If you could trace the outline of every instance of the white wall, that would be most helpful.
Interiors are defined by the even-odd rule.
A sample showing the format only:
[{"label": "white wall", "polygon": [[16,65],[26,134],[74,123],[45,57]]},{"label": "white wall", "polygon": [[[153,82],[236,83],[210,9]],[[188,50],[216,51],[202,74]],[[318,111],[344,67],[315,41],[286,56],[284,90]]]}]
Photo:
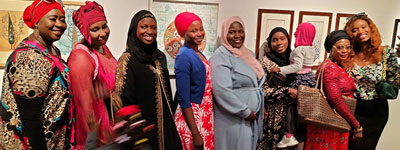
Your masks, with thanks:
[{"label": "white wall", "polygon": [[[246,27],[246,40],[245,45],[254,51],[255,47],[258,9],[274,9],[295,10],[294,23],[294,31],[298,23],[299,11],[311,11],[330,12],[334,13],[332,17],[332,31],[334,28],[335,14],[338,13],[351,13],[366,12],[373,20],[379,28],[383,41],[384,45],[391,45],[394,24],[394,20],[400,17],[399,0],[348,0],[280,0],[278,1],[272,0],[191,0],[185,0],[193,2],[219,3],[218,36],[220,32],[221,25],[225,18],[236,15],[241,17],[245,23]],[[142,9],[148,9],[151,4],[152,0],[97,0],[105,9],[111,32],[110,38],[107,44],[110,48],[117,59],[125,49],[127,33],[131,19],[136,12]],[[400,145],[398,135],[400,135],[400,117],[397,116],[400,114],[400,97],[395,101],[389,101],[390,109],[389,121],[382,136],[377,149],[382,150],[396,150]],[[7,0],[0,0],[0,4],[4,4]],[[3,76],[4,70],[0,70],[0,76]],[[82,0],[67,0],[70,1],[84,1]],[[174,0],[177,1],[186,1],[184,0]],[[23,1],[21,0],[12,0],[15,1]]]}]

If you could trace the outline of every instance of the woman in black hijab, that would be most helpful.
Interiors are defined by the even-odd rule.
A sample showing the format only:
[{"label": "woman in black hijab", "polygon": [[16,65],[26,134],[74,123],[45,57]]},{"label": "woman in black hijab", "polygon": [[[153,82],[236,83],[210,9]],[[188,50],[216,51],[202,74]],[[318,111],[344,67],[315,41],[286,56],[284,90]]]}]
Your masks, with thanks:
[{"label": "woman in black hijab", "polygon": [[171,105],[172,99],[170,82],[166,59],[166,56],[157,47],[157,43],[156,39],[157,33],[157,24],[154,16],[151,12],[144,10],[140,10],[132,19],[128,33],[127,48],[126,50],[119,59],[116,77],[115,95],[113,95],[113,107],[116,111],[123,106],[132,105],[138,105],[142,111],[142,117],[151,124],[155,124],[155,128],[154,132],[149,139],[153,150],[180,150],[182,147],[178,133],[173,119],[173,115]]},{"label": "woman in black hijab", "polygon": [[[293,103],[294,100],[297,96],[297,90],[288,87],[287,76],[277,73],[270,73],[270,69],[276,67],[290,65],[289,56],[291,51],[290,46],[290,41],[289,36],[287,32],[284,28],[278,27],[272,30],[269,35],[268,40],[268,46],[270,51],[266,53],[266,56],[262,57],[261,62],[264,70],[267,74],[267,79],[263,85],[263,89],[265,93],[265,109],[263,129],[263,140],[258,144],[257,148],[258,150],[271,149],[277,149],[277,144],[283,137],[288,130],[286,127],[287,123],[287,114],[288,106]],[[286,145],[289,146],[294,146],[292,145]]]}]

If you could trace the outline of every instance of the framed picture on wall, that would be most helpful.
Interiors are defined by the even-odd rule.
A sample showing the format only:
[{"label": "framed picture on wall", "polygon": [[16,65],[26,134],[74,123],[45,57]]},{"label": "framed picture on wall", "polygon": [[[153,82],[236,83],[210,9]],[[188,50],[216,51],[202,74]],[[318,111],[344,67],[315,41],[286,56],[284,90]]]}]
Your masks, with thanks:
[{"label": "framed picture on wall", "polygon": [[318,66],[326,59],[327,55],[326,51],[324,48],[324,43],[326,36],[330,33],[332,18],[332,13],[322,12],[318,12],[300,11],[299,16],[299,24],[304,22],[308,22],[313,24],[315,26],[316,30],[316,34],[314,39],[313,44],[315,51],[315,57],[314,64],[315,68]]},{"label": "framed picture on wall", "polygon": [[400,24],[399,26],[400,22],[400,19],[395,19],[395,21],[393,33],[392,43],[391,47],[394,48],[396,47],[396,44],[400,43],[400,40],[396,37],[399,36],[400,36]]},{"label": "framed picture on wall", "polygon": [[341,13],[337,13],[336,17],[335,30],[344,30],[345,25],[347,22],[347,18],[348,18],[354,15],[354,14]]},{"label": "framed picture on wall", "polygon": [[264,48],[268,46],[267,45],[266,40],[271,30],[276,27],[281,27],[285,28],[288,32],[289,34],[289,38],[292,39],[292,31],[293,25],[294,11],[292,10],[283,10],[263,9],[259,9],[258,12],[257,32],[256,47],[255,52],[258,59],[262,58],[264,55]]}]

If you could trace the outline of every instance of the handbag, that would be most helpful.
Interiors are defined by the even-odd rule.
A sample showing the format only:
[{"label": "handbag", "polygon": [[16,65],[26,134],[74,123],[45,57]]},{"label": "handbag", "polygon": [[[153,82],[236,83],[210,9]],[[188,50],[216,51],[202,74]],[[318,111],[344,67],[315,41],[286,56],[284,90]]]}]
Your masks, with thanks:
[{"label": "handbag", "polygon": [[380,99],[395,99],[397,98],[398,90],[399,92],[399,87],[393,86],[392,84],[388,83],[386,79],[387,65],[387,55],[386,48],[385,48],[383,61],[382,76],[382,80],[378,82],[377,87],[376,85],[376,90],[377,94]]},{"label": "handbag", "polygon": [[[347,121],[332,108],[326,99],[325,95],[323,91],[323,83],[322,78],[325,67],[327,63],[322,66],[320,73],[317,78],[317,82],[314,88],[306,86],[300,85],[298,89],[298,103],[297,107],[298,111],[299,121],[307,124],[340,132],[349,132],[351,128]],[[345,96],[342,96],[348,107],[353,114],[356,106],[356,99]],[[320,84],[320,88],[318,88],[318,84]]]}]

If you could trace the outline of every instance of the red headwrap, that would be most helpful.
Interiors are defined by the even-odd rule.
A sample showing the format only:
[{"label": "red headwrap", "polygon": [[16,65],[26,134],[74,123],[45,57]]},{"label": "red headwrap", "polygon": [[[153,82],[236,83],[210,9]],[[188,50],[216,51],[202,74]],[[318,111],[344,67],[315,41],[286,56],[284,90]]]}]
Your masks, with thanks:
[{"label": "red headwrap", "polygon": [[126,106],[117,111],[116,116],[120,117],[129,116],[127,115],[132,115],[141,111],[138,105],[128,105],[130,106]]},{"label": "red headwrap", "polygon": [[23,17],[25,24],[29,27],[33,29],[35,24],[45,15],[50,11],[54,9],[59,9],[65,16],[65,12],[61,5],[53,0],[36,0],[24,10]]},{"label": "red headwrap", "polygon": [[316,34],[316,30],[314,25],[310,23],[306,22],[305,23],[301,23],[297,28],[295,34],[296,39],[295,42],[295,47],[302,46],[311,46],[313,45],[313,41]]},{"label": "red headwrap", "polygon": [[178,14],[175,19],[175,26],[180,36],[183,37],[185,33],[188,28],[194,21],[198,21],[202,22],[201,18],[195,14],[190,12],[183,12],[179,14]]},{"label": "red headwrap", "polygon": [[94,2],[86,1],[86,5],[81,6],[79,9],[74,11],[73,14],[73,19],[74,23],[79,29],[81,33],[85,38],[89,44],[90,46],[91,44],[91,42],[89,26],[94,23],[101,21],[106,21],[106,18],[103,7],[94,1],[92,1]]}]

